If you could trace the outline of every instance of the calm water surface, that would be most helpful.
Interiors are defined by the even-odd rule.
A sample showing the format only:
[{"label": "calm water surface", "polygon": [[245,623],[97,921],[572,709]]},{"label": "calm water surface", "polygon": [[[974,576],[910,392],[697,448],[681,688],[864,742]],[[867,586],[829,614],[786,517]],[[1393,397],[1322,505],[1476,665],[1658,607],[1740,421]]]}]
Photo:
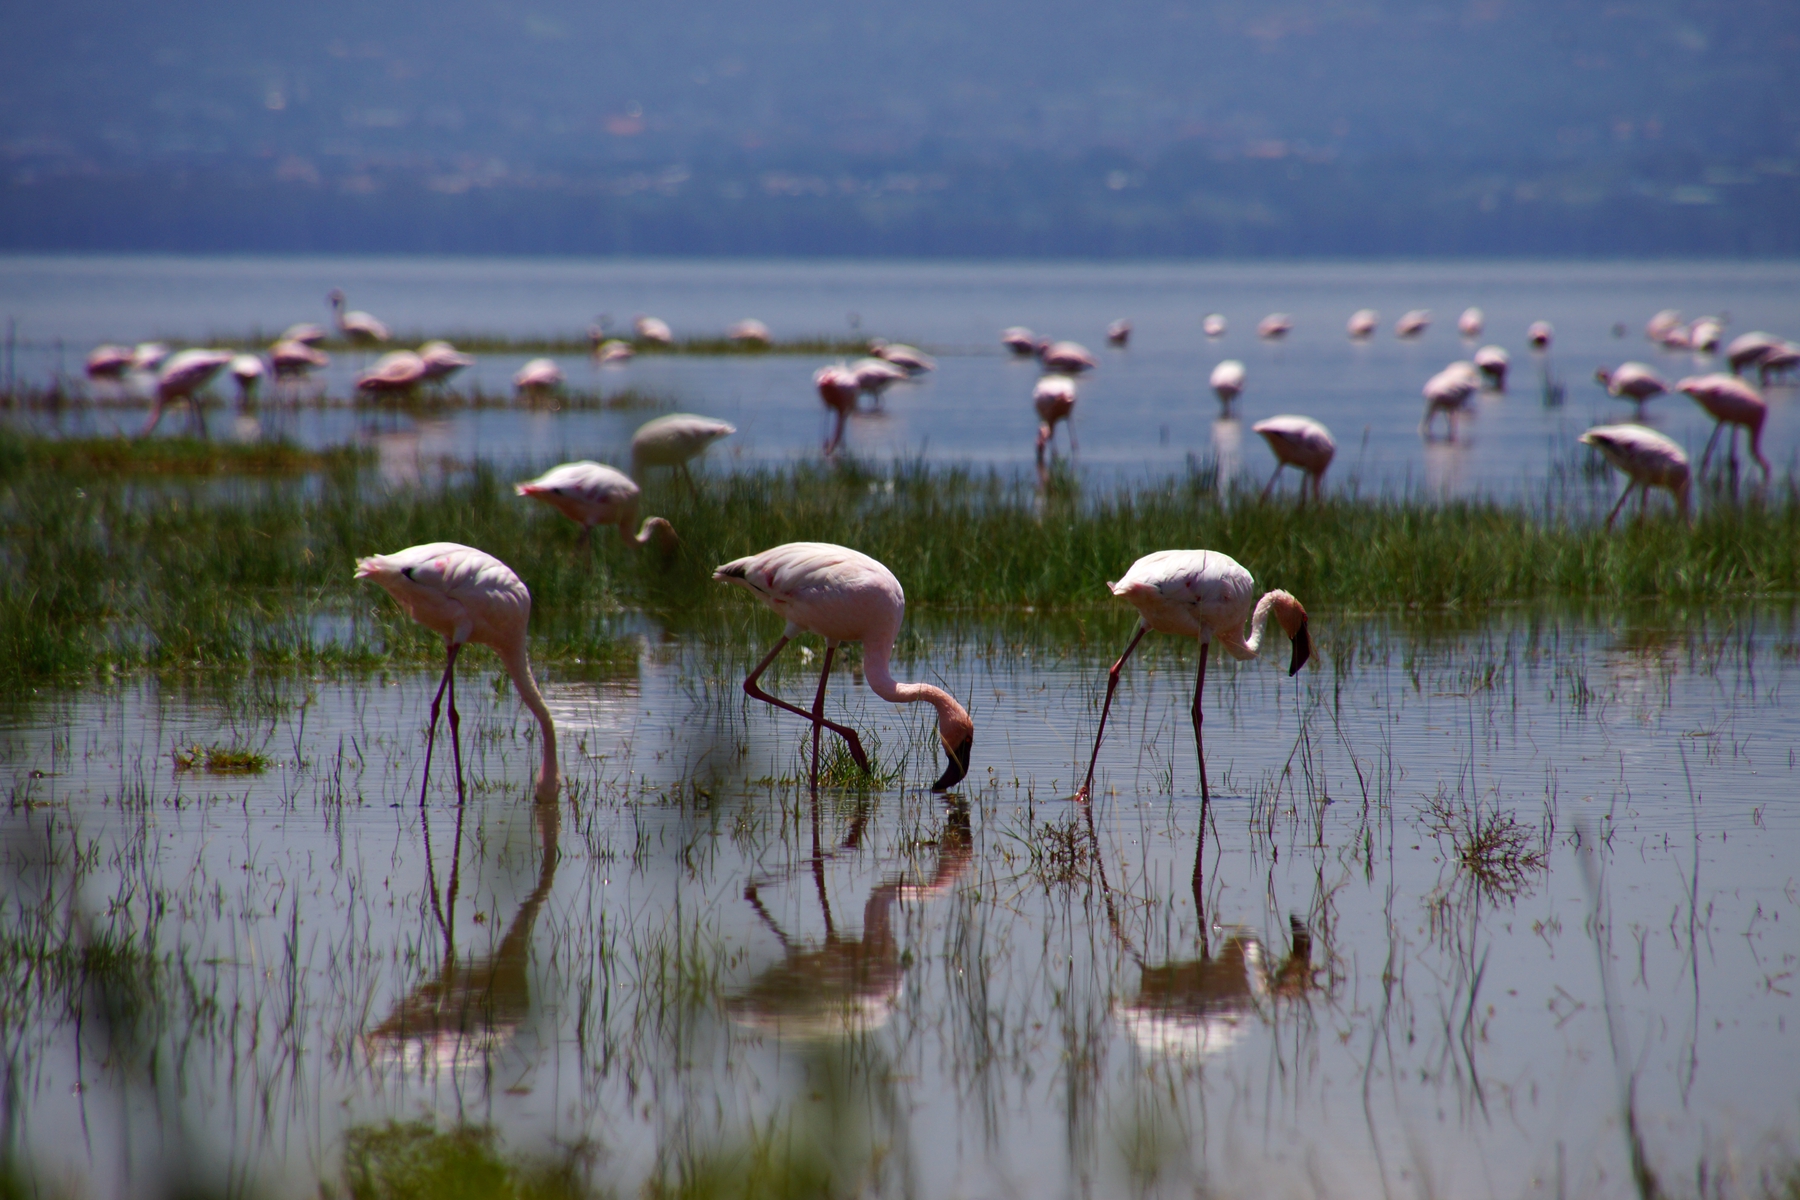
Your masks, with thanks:
[{"label": "calm water surface", "polygon": [[[1340,447],[1331,482],[1371,490],[1447,491],[1540,499],[1580,463],[1573,438],[1589,425],[1632,415],[1592,380],[1595,366],[1643,359],[1670,380],[1720,367],[1703,356],[1662,352],[1643,341],[1643,321],[1660,308],[1729,316],[1728,336],[1754,329],[1800,338],[1800,263],[1108,265],[536,261],[532,260],[61,258],[0,258],[0,313],[18,318],[17,374],[28,381],[75,373],[92,344],[160,336],[196,339],[328,318],[323,294],[334,285],[407,336],[476,333],[578,337],[597,313],[663,315],[680,334],[713,334],[746,315],[765,320],[779,337],[866,333],[919,342],[941,357],[938,372],[891,390],[882,411],[854,421],[849,444],[855,454],[1022,468],[1033,458],[1035,365],[1009,360],[996,345],[998,330],[1013,323],[1086,343],[1103,361],[1083,385],[1076,420],[1079,464],[1098,479],[1157,477],[1199,458],[1262,477],[1274,462],[1248,425],[1277,412],[1311,415],[1331,427]],[[647,396],[650,406],[614,412],[466,412],[422,420],[273,405],[239,429],[228,411],[212,414],[217,436],[261,436],[273,430],[316,444],[374,438],[392,459],[486,456],[523,469],[568,456],[620,460],[633,429],[656,407],[702,412],[735,422],[739,435],[713,452],[719,463],[780,461],[816,454],[826,423],[809,378],[822,358],[641,358],[624,367],[599,368],[580,355],[563,361],[573,390]],[[1511,391],[1483,396],[1456,445],[1421,442],[1422,384],[1432,373],[1490,341],[1513,354]],[[1772,386],[1764,449],[1785,474],[1800,451],[1793,385]],[[1654,401],[1649,420],[1698,455],[1713,426],[1688,398]],[[1222,419],[1205,380],[1223,358],[1242,359],[1250,379],[1232,419]],[[521,357],[487,355],[456,386],[505,394]],[[135,429],[136,411],[67,411],[54,425],[66,431]],[[318,391],[341,397],[369,355],[340,354]],[[1349,342],[1343,324],[1361,306],[1380,310],[1383,330],[1367,344]],[[1397,341],[1391,322],[1412,308],[1431,309],[1436,320],[1421,339]],[[1255,323],[1272,310],[1292,313],[1295,331],[1280,343],[1257,340]],[[1488,325],[1480,344],[1459,339],[1454,319],[1469,304],[1485,309]],[[1552,321],[1557,338],[1549,354],[1534,354],[1524,342],[1528,323]],[[1105,324],[1124,315],[1137,325],[1128,351],[1104,347]],[[1200,319],[1215,310],[1231,321],[1223,338],[1204,338]],[[1545,381],[1564,385],[1563,404],[1545,404]]]},{"label": "calm water surface", "polygon": [[[868,794],[798,789],[803,723],[745,701],[735,684],[758,650],[647,638],[634,661],[547,672],[570,785],[557,806],[530,803],[534,729],[482,649],[464,657],[463,746],[472,784],[460,836],[448,769],[417,804],[431,674],[134,683],[10,697],[0,738],[11,801],[4,826],[9,940],[134,946],[154,961],[85,991],[47,970],[5,1008],[5,1059],[18,1133],[50,1174],[124,1196],[181,1162],[208,1178],[299,1197],[335,1175],[346,1137],[393,1119],[492,1125],[507,1156],[580,1151],[595,1180],[623,1194],[714,1169],[740,1172],[756,1143],[818,1156],[853,1193],[920,1196],[1307,1195],[1633,1195],[1626,1102],[1651,1167],[1679,1193],[1702,1167],[1743,1187],[1800,1138],[1800,1029],[1791,1029],[1800,946],[1796,769],[1800,640],[1791,612],[1747,609],[1701,615],[1532,616],[1441,634],[1320,615],[1316,664],[1291,681],[1276,661],[1215,666],[1207,692],[1214,817],[1194,884],[1199,803],[1187,709],[1193,649],[1164,638],[1125,671],[1090,822],[1069,801],[1124,615],[1083,646],[1048,642],[1027,624],[923,627],[930,658],[903,666],[967,699],[978,726],[974,771],[953,803],[923,792],[934,757],[923,716],[872,700],[850,666],[835,673],[833,712],[875,736],[903,777]],[[1448,827],[1501,822],[1532,861],[1479,878],[1460,868]],[[217,742],[254,745],[272,760],[259,777],[176,770],[176,751]],[[791,649],[779,691],[807,693],[811,668]]]}]

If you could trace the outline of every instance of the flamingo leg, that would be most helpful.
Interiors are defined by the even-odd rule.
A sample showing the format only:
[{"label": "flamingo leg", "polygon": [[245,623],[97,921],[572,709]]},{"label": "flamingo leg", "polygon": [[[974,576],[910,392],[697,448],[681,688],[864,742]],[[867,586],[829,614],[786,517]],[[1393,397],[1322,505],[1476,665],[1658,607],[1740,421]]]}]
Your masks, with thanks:
[{"label": "flamingo leg", "polygon": [[1703,476],[1710,460],[1710,456],[1714,449],[1719,436],[1724,428],[1724,422],[1716,422],[1714,431],[1710,437],[1703,455],[1698,474]]},{"label": "flamingo leg", "polygon": [[1078,442],[1074,430],[1072,415],[1066,422],[1071,457],[1079,451]]},{"label": "flamingo leg", "polygon": [[1616,517],[1623,507],[1634,489],[1639,485],[1636,480],[1631,480],[1628,484],[1609,513],[1605,523],[1605,528],[1610,530]]},{"label": "flamingo leg", "polygon": [[1040,426],[1036,441],[1036,461],[1041,466],[1045,461],[1046,446],[1053,435],[1053,427],[1046,424]]},{"label": "flamingo leg", "polygon": [[1202,641],[1192,711],[1192,721],[1195,735],[1202,795],[1202,839],[1204,835],[1204,829],[1210,797],[1204,754],[1202,729],[1203,723],[1202,698],[1211,641]]},{"label": "flamingo leg", "polygon": [[[425,761],[422,774],[420,805],[422,826],[425,838],[429,846],[429,832],[427,803],[430,768],[434,749],[435,733],[443,699],[453,677],[454,668],[461,646],[460,642],[447,645],[447,661],[445,671],[431,705]],[[438,894],[432,859],[428,851],[427,864],[428,884],[437,918],[441,928],[447,928]]]},{"label": "flamingo leg", "polygon": [[[756,699],[813,721],[814,713],[782,700],[762,690],[758,684],[760,677],[792,638],[785,633],[772,649],[744,681],[743,688],[746,693]],[[848,727],[826,720],[822,716],[817,719],[819,724],[844,738],[849,745],[854,760],[863,771],[870,771],[869,763],[856,732]]]},{"label": "flamingo leg", "polygon": [[1120,657],[1109,670],[1107,690],[1086,779],[1076,798],[1085,801],[1090,797],[1092,780],[1107,718],[1123,665],[1148,629],[1147,625],[1140,622],[1135,633]]},{"label": "flamingo leg", "polygon": [[698,497],[698,490],[687,463],[683,462],[678,465],[681,473],[690,491],[690,496]]},{"label": "flamingo leg", "polygon": [[1266,500],[1285,466],[1286,462],[1278,462],[1276,469],[1260,494],[1260,498]]},{"label": "flamingo leg", "polygon": [[836,416],[835,427],[825,443],[824,452],[827,456],[833,454],[840,443],[844,434],[847,417],[847,413],[844,408],[840,407],[835,410]]},{"label": "flamingo leg", "polygon": [[[825,696],[832,662],[835,654],[836,643],[828,640],[811,717],[813,723],[812,740],[812,765],[811,786],[816,796],[820,767],[820,744],[823,726]],[[815,842],[817,837],[817,831],[815,826]],[[815,844],[815,857],[818,852]]]},{"label": "flamingo leg", "polygon": [[446,921],[445,931],[447,955],[451,953],[455,902],[459,892],[460,860],[460,849],[463,836],[466,797],[463,771],[460,755],[460,715],[456,700],[455,676],[452,672],[448,677],[448,722],[451,734],[453,760],[457,791],[457,814],[453,843],[450,876],[445,899]]}]

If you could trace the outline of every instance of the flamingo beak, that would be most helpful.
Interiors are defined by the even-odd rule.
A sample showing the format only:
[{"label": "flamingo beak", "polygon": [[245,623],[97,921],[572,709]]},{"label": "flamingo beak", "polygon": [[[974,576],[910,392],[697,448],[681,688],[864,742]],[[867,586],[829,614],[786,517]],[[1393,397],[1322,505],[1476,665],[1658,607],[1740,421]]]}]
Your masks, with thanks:
[{"label": "flamingo beak", "polygon": [[967,773],[971,758],[973,737],[972,733],[965,737],[959,747],[952,749],[946,745],[947,764],[943,774],[932,786],[932,792],[946,792],[961,781]]},{"label": "flamingo beak", "polygon": [[1289,671],[1290,677],[1296,674],[1311,656],[1312,646],[1307,624],[1303,621],[1291,639],[1293,647]]}]

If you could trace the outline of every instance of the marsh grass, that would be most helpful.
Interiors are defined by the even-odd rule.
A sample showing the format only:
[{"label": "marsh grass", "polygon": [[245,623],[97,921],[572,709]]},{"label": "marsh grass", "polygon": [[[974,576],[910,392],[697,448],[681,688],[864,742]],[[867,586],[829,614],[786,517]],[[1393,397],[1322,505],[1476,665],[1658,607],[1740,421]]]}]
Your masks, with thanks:
[{"label": "marsh grass", "polygon": [[172,757],[177,771],[202,770],[211,774],[261,774],[267,770],[271,761],[267,755],[248,747],[216,745],[204,747],[197,745],[174,751]]},{"label": "marsh grass", "polygon": [[0,479],[27,473],[82,475],[99,478],[140,477],[186,477],[232,475],[285,476],[353,468],[373,463],[374,451],[352,445],[313,450],[280,440],[251,443],[213,442],[180,436],[132,441],[108,437],[74,438],[43,438],[0,429]]},{"label": "marsh grass", "polygon": [[1508,899],[1522,894],[1547,867],[1546,830],[1522,822],[1497,806],[1475,802],[1459,791],[1455,796],[1442,786],[1426,800],[1423,819],[1427,832],[1440,841],[1449,841],[1456,865],[1490,898]]},{"label": "marsh grass", "polygon": [[[1128,633],[1131,613],[1104,589],[1140,555],[1165,547],[1206,546],[1237,556],[1265,587],[1286,587],[1315,610],[1474,614],[1498,604],[1659,602],[1696,605],[1800,593],[1800,500],[1791,486],[1740,505],[1708,508],[1692,526],[1656,519],[1607,532],[1581,516],[1494,502],[1338,498],[1300,510],[1235,494],[1223,505],[1192,476],[1043,500],[1027,478],[904,462],[883,470],[860,462],[765,467],[703,480],[700,493],[654,479],[642,509],[672,519],[682,539],[672,558],[636,552],[605,536],[587,551],[574,524],[512,494],[514,477],[480,463],[421,487],[384,487],[342,460],[302,479],[160,477],[149,487],[129,467],[96,475],[46,452],[0,454],[0,681],[140,667],[171,669],[433,661],[442,649],[374,589],[351,580],[356,557],[430,541],[453,540],[497,552],[532,588],[534,651],[542,659],[620,660],[621,623],[631,612],[651,616],[665,631],[739,645],[773,640],[778,618],[709,577],[715,564],[791,540],[840,541],[881,559],[900,577],[915,613],[1029,613],[1028,626],[1110,644]],[[924,647],[911,621],[898,648],[903,657]]]},{"label": "marsh grass", "polygon": [[[587,1165],[579,1147],[539,1161],[509,1159],[502,1154],[495,1131],[488,1126],[460,1125],[442,1131],[428,1122],[417,1121],[354,1129],[348,1134],[344,1153],[343,1194],[351,1200],[557,1200],[605,1195],[587,1184]],[[321,1187],[321,1196],[337,1195],[336,1189]]]},{"label": "marsh grass", "polygon": [[[664,393],[631,386],[610,390],[566,386],[544,396],[523,397],[509,389],[491,391],[478,387],[424,386],[409,394],[333,393],[317,382],[274,383],[262,390],[246,411],[272,413],[294,408],[379,410],[416,415],[431,415],[467,411],[651,411],[676,407],[676,401]],[[0,395],[0,409],[29,413],[62,413],[86,406],[107,409],[148,409],[150,396],[121,388],[76,390],[57,387],[42,389],[21,388]],[[215,383],[214,389],[197,394],[202,409],[215,411],[235,406],[236,401],[225,399]]]}]

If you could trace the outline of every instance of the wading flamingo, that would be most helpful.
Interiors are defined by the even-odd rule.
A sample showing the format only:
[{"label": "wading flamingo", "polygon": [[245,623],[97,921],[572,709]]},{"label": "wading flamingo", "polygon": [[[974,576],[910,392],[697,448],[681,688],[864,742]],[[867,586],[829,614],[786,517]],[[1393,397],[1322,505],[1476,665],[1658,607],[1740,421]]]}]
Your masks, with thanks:
[{"label": "wading flamingo", "polygon": [[814,375],[813,379],[821,400],[835,415],[835,426],[823,445],[823,452],[828,456],[834,453],[843,436],[848,415],[856,409],[859,388],[855,374],[842,364],[822,366]]},{"label": "wading flamingo", "polygon": [[1015,356],[1023,358],[1035,355],[1037,350],[1037,339],[1030,329],[1020,326],[1014,326],[1003,330],[1000,340]]},{"label": "wading flamingo", "polygon": [[1753,331],[1735,338],[1726,348],[1725,353],[1733,375],[1741,374],[1746,368],[1759,365],[1770,352],[1781,345],[1781,339],[1763,331]]},{"label": "wading flamingo", "polygon": [[1292,330],[1292,318],[1286,313],[1271,313],[1259,323],[1257,332],[1259,337],[1266,339],[1279,339],[1285,337]]},{"label": "wading flamingo", "polygon": [[[753,698],[807,718],[813,723],[811,785],[818,787],[820,730],[828,728],[844,738],[857,765],[867,772],[869,764],[856,731],[824,719],[825,694],[835,650],[841,642],[861,642],[864,648],[863,672],[872,692],[891,703],[929,702],[937,712],[939,734],[949,762],[931,790],[946,791],[962,780],[969,769],[974,727],[967,710],[946,691],[929,684],[895,682],[889,666],[893,644],[904,616],[904,593],[898,580],[883,564],[854,550],[826,543],[789,543],[719,566],[712,578],[748,589],[788,622],[782,636],[744,681],[743,690]],[[785,646],[801,631],[819,634],[827,644],[812,712],[763,692],[757,681]]]},{"label": "wading flamingo", "polygon": [[592,530],[598,526],[617,526],[623,540],[630,546],[641,547],[656,539],[666,553],[679,541],[671,524],[665,518],[649,516],[634,533],[642,490],[628,475],[610,466],[586,460],[557,465],[536,479],[515,485],[515,494],[541,501],[583,527],[582,544],[592,546]]},{"label": "wading flamingo", "polygon": [[745,319],[732,324],[727,330],[728,340],[748,346],[767,348],[772,342],[772,335],[768,326],[759,320]]},{"label": "wading flamingo", "polygon": [[1068,375],[1077,375],[1097,367],[1099,361],[1081,344],[1071,341],[1050,342],[1046,340],[1039,343],[1038,357],[1047,370]]},{"label": "wading flamingo", "polygon": [[134,352],[130,347],[109,344],[97,347],[86,357],[85,370],[88,377],[96,379],[120,379],[133,364]]},{"label": "wading flamingo", "polygon": [[1766,482],[1772,475],[1771,465],[1761,452],[1760,441],[1768,409],[1765,401],[1750,384],[1732,375],[1716,373],[1682,379],[1674,386],[1699,403],[1716,420],[1715,428],[1702,457],[1699,471],[1703,476],[1720,432],[1730,425],[1729,452],[1731,465],[1735,470],[1738,427],[1748,430],[1751,453],[1761,468]]},{"label": "wading flamingo", "polygon": [[869,350],[873,356],[900,367],[909,375],[918,375],[935,370],[938,364],[933,357],[911,345],[888,342],[880,338],[873,338],[869,343]]},{"label": "wading flamingo", "polygon": [[1472,360],[1478,371],[1500,392],[1505,392],[1510,359],[1508,352],[1502,346],[1490,345],[1477,350]]},{"label": "wading flamingo", "polygon": [[1228,411],[1235,400],[1241,393],[1245,384],[1246,372],[1243,363],[1237,360],[1224,360],[1215,367],[1209,380],[1210,385],[1221,402],[1222,409]]},{"label": "wading flamingo", "polygon": [[1618,470],[1629,478],[1628,485],[1609,514],[1605,524],[1608,529],[1634,489],[1640,489],[1640,516],[1644,510],[1650,487],[1663,487],[1671,492],[1684,518],[1688,512],[1690,476],[1689,460],[1679,444],[1660,433],[1632,423],[1591,428],[1579,437],[1579,441],[1597,450]]},{"label": "wading flamingo", "polygon": [[884,359],[871,356],[856,361],[847,368],[854,378],[859,391],[869,393],[878,408],[886,390],[895,383],[907,380],[909,376],[905,369]]},{"label": "wading flamingo", "polygon": [[[1335,454],[1335,442],[1327,428],[1317,421],[1302,416],[1280,415],[1257,422],[1251,428],[1265,439],[1279,464],[1260,495],[1266,499],[1284,467],[1293,466],[1302,471],[1311,482],[1314,500],[1321,498],[1322,479]],[[1300,502],[1304,505],[1307,480],[1302,480]]]},{"label": "wading flamingo", "polygon": [[424,381],[431,383],[443,382],[475,362],[473,356],[460,352],[448,341],[434,340],[427,342],[420,347],[418,353],[425,366]]},{"label": "wading flamingo", "polygon": [[240,407],[248,407],[253,400],[257,388],[267,372],[262,360],[257,356],[249,354],[241,354],[233,357],[228,364],[228,373],[232,376],[238,387],[238,400]]},{"label": "wading flamingo", "polygon": [[1122,348],[1128,345],[1133,330],[1132,321],[1122,318],[1112,322],[1107,328],[1106,335],[1109,344]]},{"label": "wading flamingo", "polygon": [[1472,362],[1455,362],[1429,379],[1422,390],[1427,403],[1425,414],[1420,427],[1420,436],[1430,439],[1432,425],[1437,414],[1443,411],[1448,427],[1448,441],[1454,441],[1456,436],[1456,417],[1480,389],[1480,373]]},{"label": "wading flamingo", "polygon": [[282,340],[274,344],[270,352],[270,359],[277,378],[302,377],[315,368],[330,365],[330,356],[305,342]]},{"label": "wading flamingo", "polygon": [[1037,463],[1044,463],[1046,446],[1052,443],[1057,422],[1067,422],[1071,454],[1078,449],[1073,429],[1072,416],[1077,400],[1077,390],[1075,380],[1067,376],[1052,374],[1041,377],[1033,389],[1033,403],[1041,422],[1036,443]]},{"label": "wading flamingo", "polygon": [[564,383],[564,374],[558,364],[548,358],[537,358],[528,361],[516,373],[513,380],[517,394],[529,398],[541,398],[549,395]]},{"label": "wading flamingo", "polygon": [[1426,310],[1411,310],[1401,316],[1396,323],[1395,332],[1397,337],[1405,339],[1418,337],[1428,330],[1431,320],[1431,313]]},{"label": "wading flamingo", "polygon": [[1365,340],[1372,336],[1379,324],[1379,313],[1375,310],[1366,308],[1355,311],[1347,322],[1346,330],[1349,337],[1356,340]]},{"label": "wading flamingo", "polygon": [[293,324],[278,337],[277,342],[291,341],[314,347],[326,339],[327,333],[324,327],[310,322]]},{"label": "wading flamingo", "polygon": [[[1129,601],[1141,614],[1135,634],[1108,673],[1107,689],[1086,779],[1075,799],[1090,800],[1095,764],[1122,667],[1144,634],[1151,630],[1198,639],[1200,650],[1192,713],[1202,794],[1201,831],[1204,838],[1210,795],[1204,760],[1202,698],[1210,645],[1216,637],[1225,651],[1240,660],[1254,659],[1260,651],[1268,620],[1272,613],[1293,642],[1289,676],[1296,674],[1312,653],[1306,613],[1299,601],[1287,591],[1273,590],[1255,600],[1253,576],[1229,555],[1207,550],[1166,550],[1139,558],[1119,581],[1107,585],[1114,595]],[[1251,621],[1248,640],[1243,631],[1245,620]]]},{"label": "wading flamingo", "polygon": [[631,475],[640,481],[649,467],[669,467],[679,472],[686,481],[691,491],[697,491],[688,466],[689,461],[703,453],[715,441],[735,433],[736,427],[727,422],[693,414],[676,413],[656,418],[640,426],[634,434],[631,445]]},{"label": "wading flamingo", "polygon": [[1527,340],[1534,349],[1547,349],[1553,341],[1554,333],[1552,325],[1546,321],[1536,321],[1529,326],[1527,332]]},{"label": "wading flamingo", "polygon": [[[352,343],[362,346],[371,346],[389,341],[391,337],[388,327],[368,313],[360,311],[345,311],[346,296],[342,290],[334,289],[328,296],[338,330]],[[284,336],[284,340],[305,340],[300,338],[289,339]]]},{"label": "wading flamingo", "polygon": [[171,352],[168,346],[159,342],[147,342],[137,344],[132,351],[131,369],[144,372],[153,372],[160,368],[169,357]]},{"label": "wading flamingo", "polygon": [[355,579],[368,579],[385,589],[413,619],[444,638],[447,656],[445,671],[431,706],[420,802],[425,807],[437,721],[446,689],[449,694],[449,716],[459,809],[465,797],[459,742],[460,719],[455,699],[454,670],[462,646],[470,642],[487,645],[499,655],[521,698],[541,726],[542,764],[534,792],[541,803],[557,796],[559,781],[554,724],[530,669],[525,634],[532,604],[528,588],[508,566],[481,550],[444,541],[411,547],[392,554],[358,558]]},{"label": "wading flamingo", "polygon": [[361,373],[355,381],[355,389],[372,394],[405,395],[414,392],[425,379],[426,365],[420,355],[411,351],[395,351],[382,356],[371,368]]},{"label": "wading flamingo", "polygon": [[1203,318],[1202,325],[1202,332],[1209,338],[1217,338],[1224,335],[1227,331],[1228,326],[1226,318],[1222,314],[1210,313]]},{"label": "wading flamingo", "polygon": [[1658,312],[1646,323],[1645,332],[1647,339],[1653,342],[1662,343],[1669,332],[1683,327],[1683,316],[1679,310],[1667,309]]},{"label": "wading flamingo", "polygon": [[205,426],[197,395],[234,357],[230,352],[208,349],[191,349],[178,352],[167,359],[158,374],[154,403],[149,419],[137,436],[142,439],[155,429],[168,405],[180,400],[188,401],[193,422],[204,437]]},{"label": "wading flamingo", "polygon": [[1637,362],[1627,362],[1612,370],[1603,367],[1596,370],[1595,377],[1607,390],[1610,395],[1629,399],[1636,405],[1638,416],[1642,417],[1644,404],[1651,399],[1668,391],[1668,386],[1648,365]]},{"label": "wading flamingo", "polygon": [[640,341],[665,346],[672,346],[674,341],[671,327],[664,321],[654,317],[640,315],[634,319],[634,329],[636,336]]},{"label": "wading flamingo", "polygon": [[1458,321],[1458,330],[1463,337],[1472,339],[1477,338],[1483,333],[1485,326],[1485,316],[1481,308],[1470,306],[1460,315]]},{"label": "wading flamingo", "polygon": [[1723,336],[1723,324],[1718,318],[1704,317],[1695,321],[1687,330],[1687,347],[1710,354],[1717,351]]}]

